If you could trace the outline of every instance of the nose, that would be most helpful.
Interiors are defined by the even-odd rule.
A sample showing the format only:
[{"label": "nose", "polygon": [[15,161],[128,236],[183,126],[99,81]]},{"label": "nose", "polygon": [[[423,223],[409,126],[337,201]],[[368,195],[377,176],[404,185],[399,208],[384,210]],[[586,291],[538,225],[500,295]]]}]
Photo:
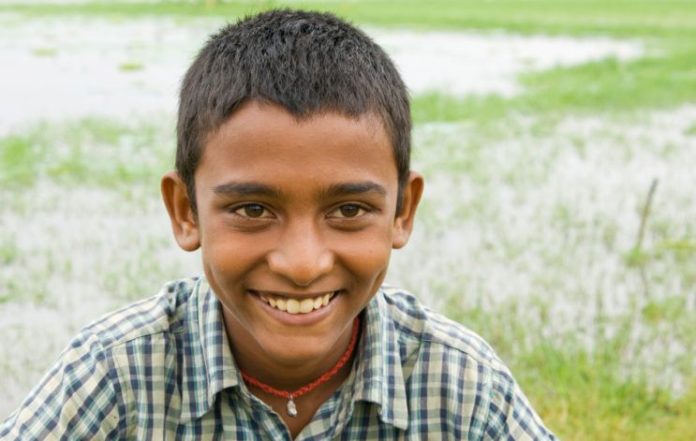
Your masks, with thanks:
[{"label": "nose", "polygon": [[270,270],[282,276],[296,286],[307,287],[324,275],[330,272],[334,265],[334,256],[315,226],[299,223],[285,229],[279,239],[276,247],[268,255],[267,260]]}]

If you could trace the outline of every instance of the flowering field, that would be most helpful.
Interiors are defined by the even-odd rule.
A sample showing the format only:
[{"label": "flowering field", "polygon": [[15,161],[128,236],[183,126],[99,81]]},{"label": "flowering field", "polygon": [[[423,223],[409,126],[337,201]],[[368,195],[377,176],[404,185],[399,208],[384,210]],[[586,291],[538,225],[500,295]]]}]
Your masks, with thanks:
[{"label": "flowering field", "polygon": [[[424,302],[469,326],[494,344],[550,427],[565,439],[696,439],[696,158],[696,7],[686,2],[523,2],[506,0],[493,7],[475,2],[402,2],[397,14],[386,2],[329,2],[327,7],[356,21],[391,53],[412,92],[414,119],[414,168],[426,176],[426,195],[410,246],[394,254],[388,281],[414,291]],[[173,2],[65,2],[56,6],[35,2],[14,5],[1,0],[0,15],[0,251],[0,420],[14,409],[80,327],[117,306],[154,294],[165,281],[199,272],[198,254],[185,254],[175,246],[158,192],[160,175],[172,167],[176,94],[179,80],[197,48],[223,23],[258,6],[220,1],[215,7]]]}]

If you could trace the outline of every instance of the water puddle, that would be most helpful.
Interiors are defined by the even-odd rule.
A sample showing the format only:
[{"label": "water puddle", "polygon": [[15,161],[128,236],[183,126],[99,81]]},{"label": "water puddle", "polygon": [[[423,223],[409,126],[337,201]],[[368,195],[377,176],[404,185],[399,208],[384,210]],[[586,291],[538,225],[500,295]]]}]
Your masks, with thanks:
[{"label": "water puddle", "polygon": [[[61,121],[88,116],[127,117],[143,117],[154,112],[172,112],[176,107],[179,83],[190,61],[209,34],[221,26],[223,21],[193,20],[183,24],[171,19],[130,19],[121,21],[87,18],[36,19],[24,20],[12,15],[1,15],[0,20],[0,63],[3,67],[0,94],[4,103],[0,108],[0,135],[37,120]],[[392,55],[412,93],[432,91],[462,95],[471,94],[497,94],[509,96],[521,91],[516,79],[520,73],[582,63],[607,57],[628,58],[640,56],[643,47],[637,42],[612,40],[604,38],[582,38],[441,32],[390,31],[373,29],[368,31]]]}]

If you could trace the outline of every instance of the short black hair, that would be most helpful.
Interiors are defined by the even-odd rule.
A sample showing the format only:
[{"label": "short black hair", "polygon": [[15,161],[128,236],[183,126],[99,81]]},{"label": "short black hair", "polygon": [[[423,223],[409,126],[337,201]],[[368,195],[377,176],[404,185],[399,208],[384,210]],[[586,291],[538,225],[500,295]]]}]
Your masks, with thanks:
[{"label": "short black hair", "polygon": [[196,212],[194,175],[207,137],[221,126],[243,103],[252,100],[280,105],[297,118],[305,118],[321,112],[332,111],[351,117],[373,112],[380,117],[392,141],[399,181],[398,214],[400,210],[403,189],[408,179],[410,165],[411,117],[407,90],[396,68],[384,50],[359,29],[329,13],[282,9],[267,11],[226,26],[210,37],[186,73],[181,87],[177,126],[176,169],[187,189],[192,208]]}]

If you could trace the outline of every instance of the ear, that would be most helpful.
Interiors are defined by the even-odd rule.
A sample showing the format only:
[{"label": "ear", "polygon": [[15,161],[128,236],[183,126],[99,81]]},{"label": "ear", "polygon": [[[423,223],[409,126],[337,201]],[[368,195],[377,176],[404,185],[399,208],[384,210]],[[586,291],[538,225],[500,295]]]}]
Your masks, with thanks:
[{"label": "ear", "polygon": [[423,177],[419,174],[412,171],[409,176],[408,182],[403,189],[401,212],[395,217],[394,224],[394,231],[392,247],[395,249],[401,248],[406,245],[412,231],[415,214],[423,192],[424,184]]},{"label": "ear", "polygon": [[161,193],[170,218],[173,232],[176,240],[179,246],[186,251],[193,251],[199,248],[200,244],[200,233],[197,218],[191,207],[190,199],[189,199],[185,184],[176,172],[172,171],[164,175],[161,181]]}]

